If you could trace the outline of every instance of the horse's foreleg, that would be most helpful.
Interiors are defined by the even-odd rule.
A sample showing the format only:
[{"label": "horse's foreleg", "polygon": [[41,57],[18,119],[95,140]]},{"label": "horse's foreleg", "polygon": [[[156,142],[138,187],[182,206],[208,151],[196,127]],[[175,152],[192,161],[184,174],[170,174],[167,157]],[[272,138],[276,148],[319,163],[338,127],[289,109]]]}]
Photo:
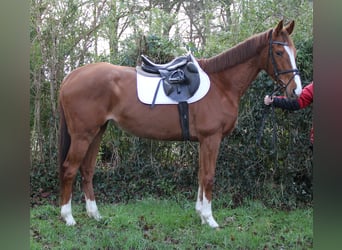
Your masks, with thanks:
[{"label": "horse's foreleg", "polygon": [[99,212],[96,204],[94,192],[93,187],[93,177],[95,169],[96,159],[99,150],[99,146],[104,132],[107,124],[105,124],[98,133],[89,147],[87,154],[82,164],[80,169],[82,177],[82,187],[85,197],[86,204],[86,208],[88,216],[97,220],[101,220],[101,216]]},{"label": "horse's foreleg", "polygon": [[212,214],[211,201],[212,203],[212,191],[213,187],[217,156],[218,156],[219,148],[221,138],[222,137],[218,135],[203,139],[200,143],[199,168],[199,172],[198,176],[199,180],[199,186],[198,195],[196,203],[196,211],[200,216],[203,224],[208,224],[210,227],[215,228],[219,227]]},{"label": "horse's foreleg", "polygon": [[71,203],[72,191],[72,186],[76,175],[82,161],[88,149],[89,144],[87,140],[80,140],[72,139],[69,151],[66,159],[63,164],[62,174],[61,181],[61,201],[60,199],[61,207],[61,217],[65,220],[67,225],[75,225],[76,223],[72,215]]}]

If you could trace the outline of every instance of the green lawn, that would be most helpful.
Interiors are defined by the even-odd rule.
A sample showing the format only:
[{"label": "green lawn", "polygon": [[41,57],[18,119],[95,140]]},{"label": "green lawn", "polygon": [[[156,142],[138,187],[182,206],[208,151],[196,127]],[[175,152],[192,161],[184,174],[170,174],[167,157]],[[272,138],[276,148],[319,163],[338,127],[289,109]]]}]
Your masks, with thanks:
[{"label": "green lawn", "polygon": [[146,199],[142,201],[132,202],[128,204],[116,204],[110,205],[98,204],[103,219],[99,222],[89,218],[86,214],[84,205],[73,205],[73,215],[78,225],[71,227],[65,226],[59,215],[59,207],[48,205],[38,207],[31,210],[30,217],[30,249],[313,249],[313,208],[295,210],[290,212],[270,209],[257,202],[250,202],[241,207],[234,209],[217,206],[213,202],[213,213],[221,228],[217,230],[212,229],[207,226],[202,226],[194,208],[194,202],[182,201]]}]

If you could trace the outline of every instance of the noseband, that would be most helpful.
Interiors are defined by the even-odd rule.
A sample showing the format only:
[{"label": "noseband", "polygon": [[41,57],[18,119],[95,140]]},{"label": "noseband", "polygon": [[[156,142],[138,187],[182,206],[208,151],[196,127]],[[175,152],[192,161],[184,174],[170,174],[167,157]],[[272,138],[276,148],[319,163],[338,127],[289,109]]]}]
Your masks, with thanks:
[{"label": "noseband", "polygon": [[[272,34],[273,30],[271,30],[269,37],[269,57],[271,60],[274,72],[275,78],[276,78],[276,82],[278,85],[278,86],[273,92],[271,96],[275,93],[279,91],[283,91],[287,89],[288,86],[292,80],[296,75],[299,75],[299,70],[297,69],[292,69],[280,71],[277,66],[277,64],[273,54],[273,50],[272,45],[275,44],[286,46],[288,46],[288,43],[285,42],[275,41],[272,40]],[[295,73],[289,80],[287,83],[285,83],[278,77],[283,74],[287,74],[290,73]]]}]

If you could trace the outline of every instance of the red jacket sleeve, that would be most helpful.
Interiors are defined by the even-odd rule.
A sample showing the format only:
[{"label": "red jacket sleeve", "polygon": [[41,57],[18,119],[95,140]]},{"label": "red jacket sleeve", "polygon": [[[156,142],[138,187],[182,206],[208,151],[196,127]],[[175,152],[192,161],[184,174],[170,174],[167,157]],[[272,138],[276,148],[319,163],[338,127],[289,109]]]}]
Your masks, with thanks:
[{"label": "red jacket sleeve", "polygon": [[313,101],[313,82],[311,82],[311,83],[304,87],[302,92],[298,100],[299,104],[299,105],[301,109],[306,107],[312,103]]}]

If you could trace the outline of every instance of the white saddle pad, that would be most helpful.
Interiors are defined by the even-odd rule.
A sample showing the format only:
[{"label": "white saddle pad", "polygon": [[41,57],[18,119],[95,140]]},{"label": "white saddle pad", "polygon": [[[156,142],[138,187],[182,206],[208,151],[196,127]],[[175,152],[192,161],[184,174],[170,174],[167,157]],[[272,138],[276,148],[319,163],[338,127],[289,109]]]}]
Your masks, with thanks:
[{"label": "white saddle pad", "polygon": [[[151,77],[140,74],[137,71],[137,87],[138,99],[142,102],[146,104],[152,104],[153,99],[160,79],[160,77]],[[210,86],[210,81],[208,76],[200,67],[194,57],[190,54],[194,63],[198,69],[200,76],[200,84],[198,89],[195,93],[191,98],[187,100],[188,103],[192,103],[198,101],[206,95],[209,90]],[[166,95],[163,88],[162,84],[160,84],[157,96],[154,104],[178,104],[178,102],[173,100]]]}]

